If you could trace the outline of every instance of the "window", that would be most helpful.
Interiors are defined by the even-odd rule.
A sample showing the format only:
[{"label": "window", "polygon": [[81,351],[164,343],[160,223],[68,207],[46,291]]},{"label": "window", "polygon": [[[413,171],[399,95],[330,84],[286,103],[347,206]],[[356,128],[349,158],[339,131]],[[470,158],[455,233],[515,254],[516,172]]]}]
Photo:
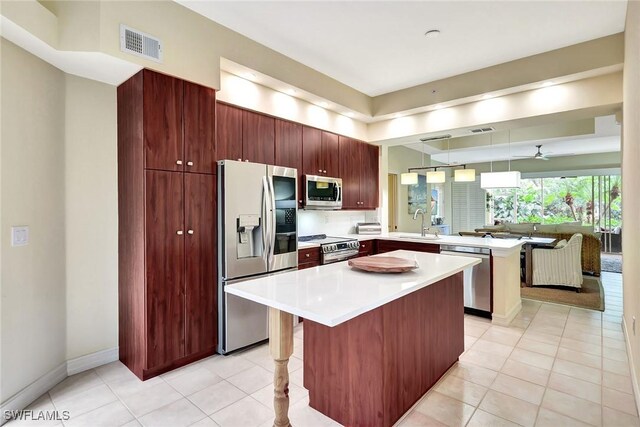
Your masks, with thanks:
[{"label": "window", "polygon": [[570,222],[585,225],[591,225],[604,231],[621,226],[621,178],[618,174],[610,176],[589,176],[522,179],[519,189],[496,189],[488,191],[486,204],[488,223],[509,222],[553,224]]}]

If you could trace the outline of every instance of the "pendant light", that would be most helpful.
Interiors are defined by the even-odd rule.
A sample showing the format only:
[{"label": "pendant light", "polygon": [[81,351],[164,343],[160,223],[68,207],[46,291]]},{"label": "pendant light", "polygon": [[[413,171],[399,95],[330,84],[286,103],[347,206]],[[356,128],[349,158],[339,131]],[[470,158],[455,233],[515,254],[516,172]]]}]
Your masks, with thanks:
[{"label": "pendant light", "polygon": [[[508,136],[508,148],[509,152],[508,167],[509,170],[505,172],[493,172],[492,165],[493,161],[491,161],[491,172],[481,174],[481,188],[484,189],[513,188],[519,188],[520,184],[521,174],[519,171],[511,171],[510,164],[511,160],[510,139],[510,130]],[[492,146],[492,134],[491,136],[491,148]]]},{"label": "pendant light", "polygon": [[430,171],[426,173],[426,182],[429,183],[444,183],[446,178],[445,176],[445,172],[443,171],[438,171],[434,167],[434,171]]},{"label": "pendant light", "polygon": [[454,172],[454,181],[457,182],[474,182],[476,179],[475,169],[469,169],[463,168],[465,169],[456,169]]},{"label": "pendant light", "polygon": [[418,184],[418,174],[415,172],[409,172],[405,173],[401,173],[401,184],[404,185],[414,185]]}]

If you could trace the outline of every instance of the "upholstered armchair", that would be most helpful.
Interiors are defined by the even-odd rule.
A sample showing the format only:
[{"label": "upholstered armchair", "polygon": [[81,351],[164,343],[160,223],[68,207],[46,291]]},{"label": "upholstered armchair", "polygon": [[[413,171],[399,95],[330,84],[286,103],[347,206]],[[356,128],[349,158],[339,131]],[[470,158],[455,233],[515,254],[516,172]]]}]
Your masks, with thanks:
[{"label": "upholstered armchair", "polygon": [[562,247],[558,247],[551,249],[534,249],[532,255],[533,273],[532,286],[549,285],[566,286],[575,288],[579,292],[583,282],[581,259],[582,242],[583,238],[582,234],[574,234],[568,242]]}]

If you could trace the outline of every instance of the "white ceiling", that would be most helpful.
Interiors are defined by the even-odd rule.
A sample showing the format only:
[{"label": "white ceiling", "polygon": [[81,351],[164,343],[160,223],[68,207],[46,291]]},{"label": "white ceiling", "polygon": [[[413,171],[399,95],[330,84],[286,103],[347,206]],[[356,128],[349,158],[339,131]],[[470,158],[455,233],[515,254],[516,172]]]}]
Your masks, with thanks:
[{"label": "white ceiling", "polygon": [[[492,161],[510,160],[520,160],[519,156],[533,156],[537,150],[536,145],[542,144],[542,152],[552,157],[611,152],[620,152],[620,127],[616,122],[615,115],[595,118],[595,133],[588,135],[575,136],[538,140],[533,140],[508,144],[504,144],[489,146],[480,146],[468,149],[453,150],[448,154],[446,150],[440,151],[429,146],[425,152],[431,152],[431,159],[443,163],[480,163]],[[406,146],[420,152],[423,144],[415,143]],[[450,145],[455,147],[455,137]]]},{"label": "white ceiling", "polygon": [[[487,67],[623,31],[626,11],[626,1],[415,1],[209,1],[175,0],[187,7],[217,22],[368,95],[373,96]],[[441,35],[436,38],[427,38],[422,35],[430,29],[440,29]]]}]

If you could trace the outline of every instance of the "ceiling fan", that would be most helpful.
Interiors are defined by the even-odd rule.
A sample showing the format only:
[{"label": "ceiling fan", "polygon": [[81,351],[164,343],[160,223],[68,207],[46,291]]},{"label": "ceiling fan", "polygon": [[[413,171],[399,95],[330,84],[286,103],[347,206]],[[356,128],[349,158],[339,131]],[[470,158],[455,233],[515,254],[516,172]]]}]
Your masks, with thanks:
[{"label": "ceiling fan", "polygon": [[[557,157],[558,155],[554,156],[550,154],[553,152],[549,152],[543,153],[541,149],[543,145],[536,145],[537,151],[533,156],[515,156],[513,157],[522,158],[528,158],[536,160],[545,160],[545,161],[549,160],[549,157]],[[561,156],[568,156],[573,154],[564,154]]]}]

